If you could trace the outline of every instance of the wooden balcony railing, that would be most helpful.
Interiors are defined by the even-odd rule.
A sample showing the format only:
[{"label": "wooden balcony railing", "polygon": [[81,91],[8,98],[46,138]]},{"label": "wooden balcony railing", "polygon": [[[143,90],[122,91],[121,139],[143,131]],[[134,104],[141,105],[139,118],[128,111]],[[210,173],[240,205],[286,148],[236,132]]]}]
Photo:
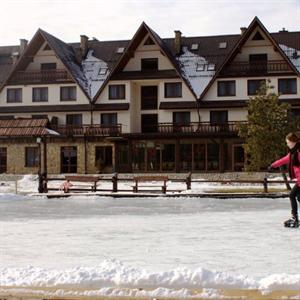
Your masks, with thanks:
[{"label": "wooden balcony railing", "polygon": [[238,124],[246,122],[241,122],[233,121],[235,122],[230,122],[219,124],[207,122],[193,122],[186,124],[163,123],[153,124],[155,125],[144,126],[144,133],[160,133],[165,134],[174,133],[183,134],[187,133],[204,134],[220,134],[224,133],[231,134],[236,134],[238,131]]},{"label": "wooden balcony railing", "polygon": [[226,67],[224,69],[221,73],[221,75],[231,76],[236,75],[259,75],[264,74],[279,73],[288,72],[290,71],[290,67],[286,61],[278,60],[269,60],[271,61],[263,62],[238,62],[232,63]]},{"label": "wooden balcony railing", "polygon": [[122,130],[122,125],[120,124],[116,124],[118,125],[77,125],[79,126],[73,125],[53,125],[52,124],[51,129],[63,136],[117,136],[121,134]]},{"label": "wooden balcony railing", "polygon": [[11,80],[11,83],[17,84],[36,83],[51,83],[64,82],[68,82],[72,81],[72,79],[68,72],[66,70],[56,69],[54,70],[35,70],[19,71],[15,73]]}]

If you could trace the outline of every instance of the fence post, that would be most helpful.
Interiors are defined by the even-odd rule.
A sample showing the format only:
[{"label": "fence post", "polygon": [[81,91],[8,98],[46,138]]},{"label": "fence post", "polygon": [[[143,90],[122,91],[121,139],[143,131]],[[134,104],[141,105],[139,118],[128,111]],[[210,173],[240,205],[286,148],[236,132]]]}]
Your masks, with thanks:
[{"label": "fence post", "polygon": [[117,192],[118,190],[118,173],[114,173],[112,177],[113,191],[113,192]]},{"label": "fence post", "polygon": [[267,193],[268,193],[268,182],[267,177],[264,177],[263,184],[264,188],[264,192]]},{"label": "fence post", "polygon": [[191,188],[191,179],[192,173],[190,172],[186,178],[186,182],[187,190],[190,190]]}]

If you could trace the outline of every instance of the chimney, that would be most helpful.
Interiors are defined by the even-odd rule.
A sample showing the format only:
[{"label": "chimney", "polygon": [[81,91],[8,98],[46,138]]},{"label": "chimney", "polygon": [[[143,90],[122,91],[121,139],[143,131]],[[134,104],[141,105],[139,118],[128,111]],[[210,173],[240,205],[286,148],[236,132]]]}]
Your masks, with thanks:
[{"label": "chimney", "polygon": [[83,57],[84,59],[88,51],[88,44],[89,38],[85,35],[80,35],[81,40],[80,41],[80,47],[82,59]]},{"label": "chimney", "polygon": [[179,55],[181,51],[181,33],[182,35],[181,31],[177,30],[173,31],[175,32],[175,51],[177,55]]},{"label": "chimney", "polygon": [[287,33],[289,31],[285,29],[287,28],[285,28],[283,26],[282,30],[279,30],[279,33]]},{"label": "chimney", "polygon": [[14,65],[17,61],[19,57],[19,52],[13,52],[11,56],[12,60],[12,62]]},{"label": "chimney", "polygon": [[247,29],[247,27],[240,27],[241,36]]},{"label": "chimney", "polygon": [[19,51],[20,55],[23,53],[28,44],[28,40],[24,39],[20,39],[20,50]]}]

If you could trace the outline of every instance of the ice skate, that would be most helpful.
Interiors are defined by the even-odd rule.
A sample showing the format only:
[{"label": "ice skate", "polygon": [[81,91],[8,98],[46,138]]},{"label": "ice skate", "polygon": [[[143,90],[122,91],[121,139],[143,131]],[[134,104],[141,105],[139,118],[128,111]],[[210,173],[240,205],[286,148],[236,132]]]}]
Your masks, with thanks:
[{"label": "ice skate", "polygon": [[299,226],[299,222],[297,218],[293,217],[289,219],[284,222],[284,226],[287,227],[294,228],[298,228]]}]

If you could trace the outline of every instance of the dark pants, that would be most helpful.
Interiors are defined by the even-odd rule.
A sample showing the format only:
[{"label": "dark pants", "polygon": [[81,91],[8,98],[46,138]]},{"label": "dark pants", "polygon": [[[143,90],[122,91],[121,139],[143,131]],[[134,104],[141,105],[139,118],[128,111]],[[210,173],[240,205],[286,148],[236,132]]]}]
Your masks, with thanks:
[{"label": "dark pants", "polygon": [[295,185],[292,189],[290,193],[291,213],[298,221],[297,199],[299,202],[300,192],[300,185],[299,187],[296,183]]}]

